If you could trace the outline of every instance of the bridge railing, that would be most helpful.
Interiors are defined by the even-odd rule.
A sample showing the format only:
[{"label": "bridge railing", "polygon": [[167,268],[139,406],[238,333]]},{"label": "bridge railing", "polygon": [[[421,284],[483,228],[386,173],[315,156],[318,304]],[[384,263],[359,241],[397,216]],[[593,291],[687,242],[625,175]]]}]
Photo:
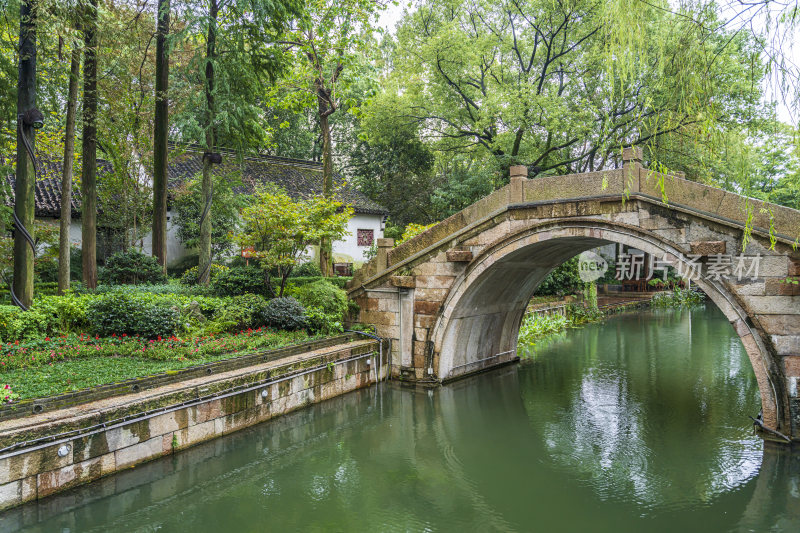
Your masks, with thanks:
[{"label": "bridge railing", "polygon": [[[663,174],[644,168],[641,164],[641,150],[626,150],[624,167],[620,169],[531,179],[512,179],[510,183],[448,218],[421,234],[388,251],[384,268],[394,265],[476,223],[515,204],[532,204],[609,197],[643,200],[689,211],[696,215],[726,223],[751,228],[755,234],[770,235],[786,243],[795,243],[800,235],[800,211],[772,204],[685,179],[681,176]],[[374,259],[355,273],[349,287],[356,287],[379,273],[378,263]]]}]

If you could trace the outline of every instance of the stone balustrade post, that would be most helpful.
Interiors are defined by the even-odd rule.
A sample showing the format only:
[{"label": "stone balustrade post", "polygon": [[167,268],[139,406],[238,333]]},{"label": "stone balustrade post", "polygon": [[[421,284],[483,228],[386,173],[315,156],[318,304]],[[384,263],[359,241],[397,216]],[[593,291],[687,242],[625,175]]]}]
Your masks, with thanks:
[{"label": "stone balustrade post", "polygon": [[377,271],[378,273],[382,272],[388,268],[388,253],[394,246],[394,239],[388,238],[379,238],[377,241],[377,248],[378,246],[376,261],[377,259]]},{"label": "stone balustrade post", "polygon": [[638,192],[640,189],[640,172],[643,168],[642,164],[643,156],[643,150],[639,147],[629,147],[623,149],[623,168],[625,184],[625,188],[630,192]]},{"label": "stone balustrade post", "polygon": [[514,165],[509,168],[510,180],[510,188],[509,203],[520,203],[524,202],[524,184],[527,180],[528,172],[527,166],[523,165]]}]

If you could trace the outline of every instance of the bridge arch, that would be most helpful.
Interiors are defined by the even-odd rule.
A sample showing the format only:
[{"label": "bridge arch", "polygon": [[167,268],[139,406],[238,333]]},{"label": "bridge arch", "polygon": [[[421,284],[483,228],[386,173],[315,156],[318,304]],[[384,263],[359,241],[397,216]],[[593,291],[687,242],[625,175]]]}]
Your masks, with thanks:
[{"label": "bridge arch", "polygon": [[[573,218],[547,222],[507,233],[484,248],[452,283],[431,332],[434,366],[440,379],[448,380],[497,363],[499,359],[511,360],[516,357],[517,336],[527,304],[536,289],[552,270],[580,252],[611,243],[627,245],[659,257],[665,254],[673,265],[683,260],[683,253],[678,245],[653,232],[628,224],[590,219]],[[771,427],[779,427],[788,406],[781,401],[785,396],[781,390],[780,373],[759,332],[754,328],[746,310],[736,293],[723,283],[698,278],[695,282],[722,311],[733,326],[746,350],[759,386],[765,423]]]}]

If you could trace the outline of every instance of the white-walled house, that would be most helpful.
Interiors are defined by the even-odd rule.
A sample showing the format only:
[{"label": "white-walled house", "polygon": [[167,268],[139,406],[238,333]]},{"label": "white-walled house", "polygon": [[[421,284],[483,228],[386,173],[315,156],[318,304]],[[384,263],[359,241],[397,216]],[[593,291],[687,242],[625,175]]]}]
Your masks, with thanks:
[{"label": "white-walled house", "polygon": [[[316,162],[269,156],[239,158],[235,154],[222,152],[222,164],[214,165],[213,172],[220,176],[229,176],[238,184],[234,189],[240,194],[251,194],[260,184],[272,183],[279,186],[295,199],[308,197],[322,193],[322,164]],[[351,186],[340,176],[336,175],[334,180],[337,184],[336,197],[343,203],[352,207],[355,212],[348,224],[349,235],[342,240],[333,243],[334,263],[361,264],[364,260],[364,254],[376,239],[382,238],[387,211]],[[35,186],[36,220],[58,225],[60,216],[61,180],[61,163],[43,164]],[[192,177],[201,175],[203,150],[195,148],[177,148],[171,145],[168,166],[168,186],[172,192]],[[194,253],[184,247],[178,237],[171,211],[168,209],[167,236],[167,255],[168,267],[177,265]],[[70,240],[78,247],[81,243],[80,206],[80,189],[73,184],[72,205],[72,219],[70,227]],[[138,243],[144,253],[150,254],[152,243],[151,234],[147,233]],[[110,163],[98,159],[98,180],[111,169]],[[13,176],[10,190],[13,194]],[[98,251],[98,256],[108,255]],[[13,200],[7,197],[7,204]],[[98,227],[99,234],[103,228]],[[99,247],[101,239],[98,235]]]}]

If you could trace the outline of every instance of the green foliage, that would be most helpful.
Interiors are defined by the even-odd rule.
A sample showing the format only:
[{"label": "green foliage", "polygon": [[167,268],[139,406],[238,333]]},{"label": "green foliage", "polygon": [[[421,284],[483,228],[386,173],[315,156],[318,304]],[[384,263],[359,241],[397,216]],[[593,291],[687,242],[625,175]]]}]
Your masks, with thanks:
[{"label": "green foliage", "polygon": [[265,270],[276,272],[280,282],[278,295],[282,297],[287,279],[294,269],[305,257],[306,250],[312,245],[318,243],[324,238],[332,242],[338,240],[347,235],[347,224],[353,213],[352,208],[343,207],[341,203],[330,198],[318,196],[296,201],[283,191],[276,188],[266,188],[256,193],[251,204],[241,212],[245,230],[235,238],[243,248],[251,248]]},{"label": "green foliage", "polygon": [[214,294],[218,296],[235,296],[248,293],[269,296],[273,293],[265,271],[259,267],[253,266],[247,266],[245,267],[235,267],[218,273],[217,277],[211,281],[211,288]]},{"label": "green foliage", "polygon": [[263,297],[255,294],[243,294],[229,299],[225,299],[224,303],[216,308],[212,318],[215,323],[213,327],[219,331],[225,331],[232,332],[242,330],[249,328],[257,328],[267,324],[266,317],[268,302]]},{"label": "green foliage", "polygon": [[[185,286],[190,286],[197,285],[198,275],[198,266],[193,266],[185,271],[180,278],[180,283]],[[224,265],[213,263],[212,262],[209,275],[212,285],[214,281],[220,274],[230,271],[230,268]]]},{"label": "green foliage", "polygon": [[322,273],[318,263],[314,261],[308,261],[302,263],[293,270],[290,277],[294,278],[297,277],[321,277]]},{"label": "green foliage", "polygon": [[308,310],[317,309],[328,315],[337,317],[340,322],[348,308],[348,299],[345,291],[333,285],[325,280],[321,280],[308,284],[304,285],[292,291],[292,295]]},{"label": "green foliage", "polygon": [[101,336],[108,336],[137,335],[147,338],[168,337],[176,333],[180,327],[179,312],[171,301],[164,297],[133,291],[120,290],[100,295],[92,299],[88,306],[87,317],[92,332]]},{"label": "green foliage", "polygon": [[[240,222],[239,213],[242,208],[246,206],[249,200],[249,196],[244,194],[237,194],[233,189],[241,184],[235,175],[229,174],[221,175],[213,174],[213,194],[210,214],[212,226],[211,242],[212,250],[212,257],[218,257],[233,250],[234,245],[231,235],[238,231]],[[174,196],[173,207],[180,241],[188,248],[196,248],[200,242],[200,220],[204,207],[201,188],[202,180],[198,177],[193,177],[185,182]]]},{"label": "green foliage", "polygon": [[43,337],[53,326],[53,319],[51,315],[44,311],[31,309],[25,313],[15,306],[5,306],[0,306],[0,340],[7,342],[12,342]]},{"label": "green foliage", "polygon": [[314,307],[306,309],[307,325],[309,332],[313,334],[333,335],[343,332],[342,317],[339,313],[327,313],[321,308]]},{"label": "green foliage", "polygon": [[135,249],[130,249],[124,252],[115,253],[107,261],[99,276],[99,280],[103,283],[114,285],[128,285],[165,283],[167,279],[161,266],[154,257],[146,255]]},{"label": "green foliage", "polygon": [[656,308],[679,307],[691,307],[703,304],[705,301],[705,296],[703,293],[689,289],[682,289],[679,287],[675,287],[672,292],[661,292],[656,294],[651,300],[651,306]]},{"label": "green foliage", "polygon": [[76,294],[72,292],[59,296],[54,295],[48,296],[37,296],[34,300],[31,309],[48,316],[49,327],[47,333],[53,334],[76,333],[87,330],[88,324],[87,317],[88,305],[91,300],[90,296]]},{"label": "green foliage", "polygon": [[398,246],[403,243],[414,238],[415,237],[420,234],[423,233],[437,224],[435,222],[427,225],[423,225],[414,223],[407,224],[405,228],[399,241],[394,244]]},{"label": "green foliage", "polygon": [[289,297],[279,297],[269,301],[263,314],[264,321],[269,326],[283,330],[292,331],[303,329],[308,326],[305,309],[295,298]]},{"label": "green foliage", "polygon": [[576,256],[567,261],[555,269],[544,279],[535,292],[536,295],[554,295],[563,296],[574,293],[583,289],[584,283],[580,278],[578,274],[578,257]]},{"label": "green foliage", "polygon": [[570,325],[568,318],[562,315],[537,315],[533,313],[529,313],[524,316],[518,335],[518,344],[526,346],[530,346],[534,345],[536,341],[544,337],[567,329]]}]

